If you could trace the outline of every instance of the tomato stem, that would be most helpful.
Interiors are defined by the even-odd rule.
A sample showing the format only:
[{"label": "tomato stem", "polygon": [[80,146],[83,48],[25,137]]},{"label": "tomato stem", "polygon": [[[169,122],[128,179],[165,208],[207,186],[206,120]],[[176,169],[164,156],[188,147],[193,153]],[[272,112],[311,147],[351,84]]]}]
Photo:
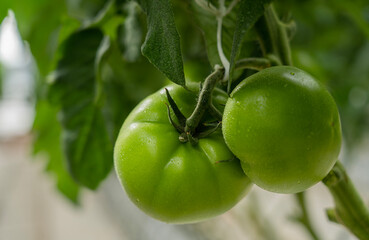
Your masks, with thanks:
[{"label": "tomato stem", "polygon": [[360,239],[369,239],[369,213],[368,209],[364,203],[346,172],[343,166],[340,162],[337,162],[333,168],[327,176],[323,179],[323,183],[327,186],[334,199],[335,205],[335,209],[329,209],[327,212],[329,219],[339,223],[343,225],[347,228]]},{"label": "tomato stem", "polygon": [[302,192],[295,194],[295,196],[298,204],[300,207],[301,211],[301,215],[297,217],[296,218],[297,221],[304,225],[306,229],[309,233],[312,239],[317,240],[319,240],[319,238],[314,230],[314,229],[310,221],[310,220],[306,204],[305,193],[306,192]]},{"label": "tomato stem", "polygon": [[186,123],[185,132],[190,134],[193,135],[195,130],[197,127],[202,117],[206,110],[208,110],[212,105],[211,97],[214,89],[219,80],[223,78],[224,74],[224,68],[223,68],[219,66],[215,66],[215,71],[206,78],[201,90],[199,96],[196,107],[195,108],[193,112],[189,118],[187,118]]},{"label": "tomato stem", "polygon": [[272,64],[270,60],[266,58],[259,58],[253,57],[255,58],[247,58],[238,60],[235,65],[235,69],[250,69],[259,71],[265,69],[269,67],[271,67]]},{"label": "tomato stem", "polygon": [[271,4],[266,8],[264,16],[256,23],[256,30],[259,36],[259,40],[264,56],[269,57],[267,56],[273,55],[278,57],[279,61],[282,65],[292,65],[291,51],[290,49],[289,38],[288,40],[286,25],[280,21],[274,9],[273,4]]},{"label": "tomato stem", "polygon": [[200,133],[200,134],[196,137],[200,139],[201,138],[205,138],[212,134],[213,133],[217,130],[218,130],[221,125],[221,122],[218,122],[216,126],[206,131]]},{"label": "tomato stem", "polygon": [[209,113],[219,121],[221,121],[223,116],[221,112],[211,103],[210,104],[209,109]]}]

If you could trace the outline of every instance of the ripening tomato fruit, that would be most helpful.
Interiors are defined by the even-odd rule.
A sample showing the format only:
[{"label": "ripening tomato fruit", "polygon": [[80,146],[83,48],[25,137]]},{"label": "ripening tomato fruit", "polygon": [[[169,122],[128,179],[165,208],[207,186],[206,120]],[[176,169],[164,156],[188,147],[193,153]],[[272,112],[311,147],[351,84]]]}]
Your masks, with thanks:
[{"label": "ripening tomato fruit", "polygon": [[283,193],[294,193],[303,191],[320,181],[326,176],[335,163],[339,154],[341,145],[341,126],[338,111],[334,100],[327,90],[309,74],[297,68],[288,66],[280,66],[266,69],[255,74],[242,81],[233,91],[225,106],[223,121],[223,132],[226,143],[233,153],[240,159],[243,170],[252,182],[264,189],[274,192]]},{"label": "ripening tomato fruit", "polygon": [[[169,121],[166,104],[168,102],[164,88],[142,101],[130,114],[124,123],[116,142],[114,156],[116,172],[120,181],[131,200],[142,210],[147,214],[159,220],[171,223],[184,223],[195,222],[219,215],[233,207],[246,193],[252,184],[242,170],[239,160],[235,158],[225,143],[220,129],[205,138],[199,139],[198,144],[193,145],[189,142],[183,143],[179,141],[179,134]],[[188,117],[195,108],[198,88],[191,92],[179,86],[170,85],[167,89],[183,114]],[[223,92],[216,90],[213,95],[213,100],[216,107],[221,108],[221,103],[225,104],[227,97]]]}]

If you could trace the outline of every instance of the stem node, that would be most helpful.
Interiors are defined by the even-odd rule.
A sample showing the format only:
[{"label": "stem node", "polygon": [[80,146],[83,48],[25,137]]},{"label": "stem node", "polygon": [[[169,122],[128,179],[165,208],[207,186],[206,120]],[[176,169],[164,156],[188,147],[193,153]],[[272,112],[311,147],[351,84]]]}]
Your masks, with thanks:
[{"label": "stem node", "polygon": [[337,162],[333,168],[327,176],[323,180],[323,182],[327,187],[331,193],[334,199],[335,204],[335,208],[327,211],[328,217],[331,221],[337,222],[343,225],[348,229],[360,239],[369,239],[369,212],[363,201],[354,186],[347,174],[343,166],[340,162]]}]

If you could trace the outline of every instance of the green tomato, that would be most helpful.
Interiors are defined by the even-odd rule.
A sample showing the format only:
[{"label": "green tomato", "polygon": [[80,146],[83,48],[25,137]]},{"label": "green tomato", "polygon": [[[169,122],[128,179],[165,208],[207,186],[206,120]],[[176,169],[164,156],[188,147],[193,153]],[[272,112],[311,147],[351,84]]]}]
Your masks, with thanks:
[{"label": "green tomato", "polygon": [[226,104],[223,119],[223,132],[226,143],[231,150],[241,161],[242,168],[251,181],[262,188],[272,192],[285,193],[294,193],[303,191],[320,181],[326,176],[335,163],[339,154],[341,145],[341,129],[339,115],[335,102],[327,90],[310,75],[303,71],[294,67],[280,66],[266,69],[249,77],[243,81],[235,88]]},{"label": "green tomato", "polygon": [[[243,172],[239,162],[227,147],[222,136],[221,130],[217,130],[206,138],[200,139],[197,145],[193,145],[189,142],[183,143],[179,141],[179,134],[171,124],[168,118],[166,105],[167,101],[165,90],[161,90],[143,100],[130,114],[124,123],[116,142],[114,156],[116,172],[123,187],[130,198],[137,206],[147,214],[159,220],[170,223],[187,223],[200,221],[223,213],[235,205],[247,192],[251,185],[250,181]],[[168,86],[167,88],[179,108],[185,116],[189,116],[194,109],[196,102],[196,94],[178,86]],[[226,102],[227,96],[217,90],[212,97],[217,107],[221,106],[216,102]]]}]

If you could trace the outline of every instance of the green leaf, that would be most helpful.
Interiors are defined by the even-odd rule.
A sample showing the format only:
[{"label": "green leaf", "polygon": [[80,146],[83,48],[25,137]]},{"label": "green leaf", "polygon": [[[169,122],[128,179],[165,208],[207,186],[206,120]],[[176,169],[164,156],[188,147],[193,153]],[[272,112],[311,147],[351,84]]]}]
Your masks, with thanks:
[{"label": "green leaf", "polygon": [[[208,12],[203,9],[194,1],[192,1],[192,6],[196,21],[199,26],[203,32],[206,44],[206,48],[209,61],[211,66],[213,67],[217,64],[222,64],[218,53],[217,44],[217,21],[216,16]],[[222,44],[223,50],[226,56],[230,54],[232,46],[233,34],[235,29],[236,15],[234,11],[233,11],[223,18],[222,32]]]},{"label": "green leaf", "polygon": [[228,90],[232,81],[232,76],[235,64],[236,58],[239,52],[242,41],[245,35],[253,26],[256,22],[263,14],[265,9],[265,5],[271,2],[273,0],[241,0],[240,5],[238,10],[238,14],[236,24],[236,28],[234,32],[232,47],[230,59],[230,68],[229,79]]},{"label": "green leaf", "polygon": [[185,85],[182,56],[180,46],[180,38],[175,25],[175,22],[171,6],[169,0],[158,0],[154,1],[150,0],[137,0],[140,5],[147,16],[147,20],[148,30],[145,41],[141,49],[144,56],[148,58],[150,62],[154,65],[172,81],[180,85]]},{"label": "green leaf", "polygon": [[107,126],[112,139],[115,140],[125,119],[133,108],[144,98],[162,87],[162,86],[168,82],[164,75],[159,72],[153,65],[149,63],[147,59],[141,56],[137,61],[133,63],[125,61],[122,56],[117,43],[111,42],[109,53],[109,55],[103,63],[102,71],[103,83],[105,99],[103,109],[104,117],[106,120]]},{"label": "green leaf", "polygon": [[78,185],[70,176],[66,169],[66,163],[62,153],[60,142],[61,127],[57,120],[57,109],[46,102],[46,101],[42,100],[37,102],[36,113],[36,117],[34,122],[33,131],[35,136],[33,144],[33,153],[39,156],[44,154],[48,161],[46,168],[46,171],[50,173],[55,179],[58,188],[61,193],[74,203],[78,203],[79,191],[80,190]]},{"label": "green leaf", "polygon": [[55,103],[61,105],[60,120],[62,124],[62,141],[69,169],[73,177],[81,184],[91,189],[96,189],[98,185],[108,174],[112,166],[112,153],[113,145],[106,127],[105,120],[101,111],[103,99],[101,78],[99,77],[100,71],[100,61],[103,57],[105,52],[108,48],[103,40],[103,33],[98,29],[94,28],[90,28],[72,34],[63,44],[62,58],[59,60],[57,68],[54,74],[54,80],[49,90],[49,98]]}]

